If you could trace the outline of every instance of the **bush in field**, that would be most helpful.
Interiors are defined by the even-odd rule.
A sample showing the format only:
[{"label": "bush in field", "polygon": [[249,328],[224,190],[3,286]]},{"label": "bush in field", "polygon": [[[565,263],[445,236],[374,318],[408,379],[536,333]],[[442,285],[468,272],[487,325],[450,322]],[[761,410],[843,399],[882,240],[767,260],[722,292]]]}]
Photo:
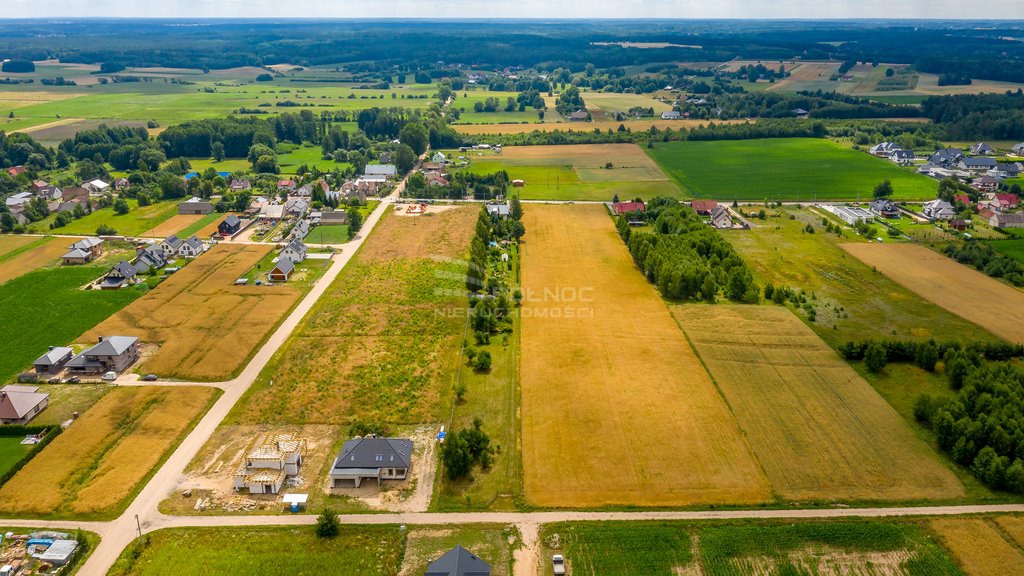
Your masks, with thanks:
[{"label": "bush in field", "polygon": [[330,508],[325,508],[318,517],[316,525],[316,535],[321,538],[332,538],[337,536],[339,532],[339,526],[338,515],[336,511]]}]

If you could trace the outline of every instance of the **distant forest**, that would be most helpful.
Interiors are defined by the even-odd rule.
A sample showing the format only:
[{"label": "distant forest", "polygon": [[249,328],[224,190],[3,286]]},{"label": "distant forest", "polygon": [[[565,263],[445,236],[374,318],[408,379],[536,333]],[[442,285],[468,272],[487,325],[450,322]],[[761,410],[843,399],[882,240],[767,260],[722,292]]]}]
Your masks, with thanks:
[{"label": "distant forest", "polygon": [[[734,58],[776,60],[795,58],[914,64],[921,71],[942,74],[963,74],[974,78],[1024,82],[1024,43],[1010,39],[1024,37],[1024,24],[1019,22],[867,21],[595,21],[446,21],[412,20],[385,21],[137,20],[0,20],[0,54],[1,58],[38,60],[53,58],[76,63],[105,63],[109,66],[160,66],[209,69],[288,63],[302,66],[344,64],[366,71],[422,70],[459,64],[492,69],[511,67],[567,68],[579,72],[589,63],[601,68],[676,62],[726,61]],[[669,43],[659,48],[623,48],[614,42]]]}]

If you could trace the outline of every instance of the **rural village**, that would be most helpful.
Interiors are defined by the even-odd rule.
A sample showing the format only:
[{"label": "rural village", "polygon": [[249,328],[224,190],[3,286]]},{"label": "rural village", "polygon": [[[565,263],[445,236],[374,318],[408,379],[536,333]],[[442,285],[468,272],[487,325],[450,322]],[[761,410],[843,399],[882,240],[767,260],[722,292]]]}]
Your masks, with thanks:
[{"label": "rural village", "polygon": [[0,20],[0,330],[9,347],[0,358],[0,575],[339,574],[421,576],[682,575],[1024,575],[1024,47],[1019,22],[997,21],[983,31],[963,21],[907,27],[897,21],[652,21],[647,31],[616,21],[429,22],[297,21],[251,28],[240,20],[71,20]]}]

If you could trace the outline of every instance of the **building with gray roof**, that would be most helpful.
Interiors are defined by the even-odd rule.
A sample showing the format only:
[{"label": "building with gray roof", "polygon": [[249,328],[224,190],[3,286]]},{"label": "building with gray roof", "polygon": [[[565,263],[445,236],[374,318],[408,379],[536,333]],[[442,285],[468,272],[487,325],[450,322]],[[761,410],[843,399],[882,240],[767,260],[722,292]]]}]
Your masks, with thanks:
[{"label": "building with gray roof", "polygon": [[70,360],[66,366],[70,373],[92,375],[105,373],[109,371],[120,373],[132,365],[139,357],[139,338],[131,336],[111,336],[109,337],[100,337],[97,344],[85,350]]},{"label": "building with gray roof", "polygon": [[428,565],[424,576],[490,576],[491,572],[490,565],[460,545],[459,545]]},{"label": "building with gray roof", "polygon": [[330,473],[333,487],[360,486],[363,479],[376,479],[379,485],[385,480],[403,480],[407,477],[411,463],[413,444],[412,439],[398,438],[383,438],[372,436],[367,436],[346,441],[341,451],[334,461]]}]

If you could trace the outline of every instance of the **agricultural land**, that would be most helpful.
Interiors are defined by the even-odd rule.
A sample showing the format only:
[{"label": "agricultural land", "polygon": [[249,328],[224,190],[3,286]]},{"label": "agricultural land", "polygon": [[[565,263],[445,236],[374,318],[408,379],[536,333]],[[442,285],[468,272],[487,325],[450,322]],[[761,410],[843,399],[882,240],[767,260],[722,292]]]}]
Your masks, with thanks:
[{"label": "agricultural land", "polygon": [[[527,501],[537,505],[563,507],[614,505],[683,505],[699,503],[757,502],[769,499],[769,487],[730,412],[653,287],[635,269],[603,206],[530,206],[524,219],[529,236],[522,246],[523,304],[521,373],[523,457]],[[641,370],[639,363],[619,361],[624,358],[643,359]]]},{"label": "agricultural land", "polygon": [[950,499],[963,496],[963,490],[955,476],[940,464],[928,446],[916,438],[898,414],[847,364],[786,307],[686,305],[672,308],[675,316],[723,395],[775,491],[783,499],[897,500]]},{"label": "agricultural land", "polygon": [[54,262],[63,254],[67,252],[67,243],[61,239],[57,239],[50,237],[24,236],[5,236],[0,238],[0,246],[3,250],[0,254],[0,283],[6,282],[41,267]]},{"label": "agricultural land", "polygon": [[[844,250],[923,298],[985,328],[1009,341],[1019,343],[1024,341],[1024,293],[923,246],[903,244],[857,244],[842,244]],[[1000,302],[1004,304],[996,307],[977,306],[978,301]]]},{"label": "agricultural land", "polygon": [[38,517],[56,515],[86,517],[106,517],[121,510],[149,476],[208,407],[216,395],[215,389],[192,387],[167,388],[153,387],[124,387],[110,391],[0,488],[0,510],[9,515]]},{"label": "agricultural land", "polygon": [[694,141],[659,143],[648,153],[684,191],[686,196],[724,201],[773,201],[870,200],[873,187],[887,178],[891,182],[897,199],[933,199],[938,186],[934,180],[888,162],[824,139],[784,139],[756,140],[733,141]]}]

